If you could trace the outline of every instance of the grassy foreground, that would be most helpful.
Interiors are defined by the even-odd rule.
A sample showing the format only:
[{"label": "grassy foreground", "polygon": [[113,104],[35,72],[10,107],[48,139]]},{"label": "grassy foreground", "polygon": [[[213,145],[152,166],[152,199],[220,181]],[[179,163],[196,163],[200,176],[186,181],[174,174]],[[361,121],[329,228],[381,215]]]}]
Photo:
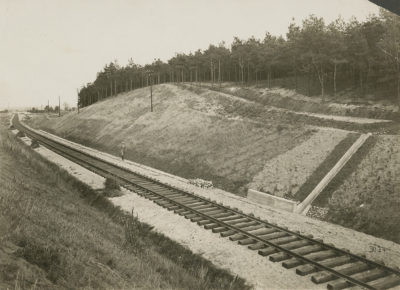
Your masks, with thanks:
[{"label": "grassy foreground", "polygon": [[130,289],[134,288],[151,289],[157,288],[192,289],[244,289],[248,288],[242,279],[232,277],[228,272],[215,268],[212,264],[165,237],[152,231],[150,226],[139,222],[136,218],[122,212],[101,195],[40,156],[17,140],[15,136],[6,130],[9,115],[0,115],[0,279],[0,289]]}]

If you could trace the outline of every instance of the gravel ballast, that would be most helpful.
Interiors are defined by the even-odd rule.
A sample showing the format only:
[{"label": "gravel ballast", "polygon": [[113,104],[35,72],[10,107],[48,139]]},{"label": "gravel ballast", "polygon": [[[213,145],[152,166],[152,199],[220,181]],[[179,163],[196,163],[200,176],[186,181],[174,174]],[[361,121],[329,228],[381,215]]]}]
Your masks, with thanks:
[{"label": "gravel ballast", "polygon": [[[208,231],[187,220],[168,211],[126,190],[126,195],[112,199],[114,203],[129,211],[134,208],[141,220],[155,226],[156,230],[187,246],[195,253],[199,253],[220,267],[229,269],[234,273],[244,278],[258,288],[279,288],[294,289],[305,288],[309,289],[316,286],[307,278],[297,276],[292,270],[286,270],[278,264],[270,262],[256,253]],[[339,226],[296,214],[281,211],[254,203],[242,197],[215,188],[211,189],[202,189],[189,184],[187,180],[129,161],[122,162],[119,158],[66,140],[48,133],[43,133],[54,139],[116,164],[174,186],[217,201],[255,215],[274,223],[305,234],[310,234],[317,238],[321,238],[327,243],[331,243],[340,248],[345,248],[356,254],[363,254],[372,260],[382,261],[391,266],[400,265],[400,245]],[[71,169],[66,169],[83,181],[88,182],[93,176],[89,178],[85,174],[77,175]],[[377,246],[383,250],[379,252],[373,251]]]}]

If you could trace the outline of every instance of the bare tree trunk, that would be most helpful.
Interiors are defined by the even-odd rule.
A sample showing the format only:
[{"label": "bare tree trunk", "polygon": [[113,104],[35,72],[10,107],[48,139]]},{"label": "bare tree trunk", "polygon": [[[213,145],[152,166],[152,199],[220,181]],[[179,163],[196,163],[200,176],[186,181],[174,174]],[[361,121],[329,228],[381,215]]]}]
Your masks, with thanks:
[{"label": "bare tree trunk", "polygon": [[218,61],[218,81],[220,84],[221,80],[221,71],[220,58]]},{"label": "bare tree trunk", "polygon": [[249,60],[247,62],[247,82],[250,82],[250,73]]},{"label": "bare tree trunk", "polygon": [[324,74],[322,70],[321,68],[321,92],[323,104],[325,101],[324,86]]},{"label": "bare tree trunk", "polygon": [[114,80],[114,90],[116,96],[117,94],[117,89],[116,80]]},{"label": "bare tree trunk", "polygon": [[334,85],[334,97],[336,97],[337,88],[336,85],[336,81],[337,69],[337,65],[335,62],[334,67],[334,73],[333,77]]},{"label": "bare tree trunk", "polygon": [[238,80],[237,76],[237,72],[236,63],[234,66],[234,74],[235,82],[239,81]]},{"label": "bare tree trunk", "polygon": [[213,69],[214,71],[213,66],[213,62],[211,58],[210,65],[210,80],[213,87]]},{"label": "bare tree trunk", "polygon": [[241,65],[240,63],[241,69],[241,81],[243,85],[244,82],[244,63],[242,57],[241,60]]},{"label": "bare tree trunk", "polygon": [[398,106],[399,108],[398,111],[400,115],[400,63],[398,60],[397,63],[397,92]]}]

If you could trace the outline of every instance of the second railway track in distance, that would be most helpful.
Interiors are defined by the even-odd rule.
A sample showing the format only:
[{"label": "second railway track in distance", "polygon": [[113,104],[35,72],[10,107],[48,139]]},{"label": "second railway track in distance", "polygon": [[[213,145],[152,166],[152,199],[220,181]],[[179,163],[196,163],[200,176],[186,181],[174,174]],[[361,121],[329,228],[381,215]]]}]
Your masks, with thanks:
[{"label": "second railway track in distance", "polygon": [[274,262],[282,262],[282,266],[289,269],[294,269],[298,275],[309,275],[314,283],[319,284],[326,283],[328,289],[343,289],[355,286],[367,289],[387,289],[400,285],[400,271],[375,262],[325,243],[320,240],[284,228],[244,213],[240,211],[168,185],[118,166],[55,141],[33,131],[21,124],[16,114],[13,120],[14,127],[37,141],[44,146],[72,161],[104,177],[113,177],[124,187],[148,199],[169,210],[174,212],[223,237],[247,247]]}]

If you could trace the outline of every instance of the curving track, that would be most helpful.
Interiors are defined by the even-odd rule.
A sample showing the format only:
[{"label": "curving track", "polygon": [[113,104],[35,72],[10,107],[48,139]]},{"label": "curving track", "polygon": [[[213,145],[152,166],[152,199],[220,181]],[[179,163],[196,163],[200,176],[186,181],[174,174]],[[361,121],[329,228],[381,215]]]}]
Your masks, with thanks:
[{"label": "curving track", "polygon": [[150,178],[140,175],[47,138],[31,130],[20,123],[17,114],[12,120],[14,127],[24,132],[44,146],[94,172],[105,177],[112,177],[118,180],[121,185],[154,202],[163,207],[176,213],[209,230],[249,248],[251,250],[257,250],[260,255],[268,257],[273,262],[282,262],[283,267],[295,270],[298,275],[310,275],[312,281],[317,284],[326,283],[328,289],[343,289],[355,286],[368,289],[387,289],[400,285],[400,271],[334,247],[310,236],[305,236],[239,211],[159,182]]}]

